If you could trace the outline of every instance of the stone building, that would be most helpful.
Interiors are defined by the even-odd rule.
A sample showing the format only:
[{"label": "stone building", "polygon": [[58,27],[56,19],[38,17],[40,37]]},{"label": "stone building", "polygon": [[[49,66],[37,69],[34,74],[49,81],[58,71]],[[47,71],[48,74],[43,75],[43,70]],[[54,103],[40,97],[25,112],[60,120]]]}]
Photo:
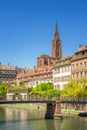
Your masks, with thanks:
[{"label": "stone building", "polygon": [[74,54],[71,56],[67,56],[69,57],[62,58],[57,62],[53,68],[53,81],[55,89],[63,89],[64,84],[68,83],[69,79],[71,78],[76,80],[84,78],[87,79],[87,46],[83,47],[82,46],[81,44],[78,48],[78,51]]},{"label": "stone building", "polygon": [[53,64],[53,61],[51,57],[47,55],[44,54],[42,55],[39,57],[38,57],[37,61],[37,65],[38,69],[41,69],[42,67],[42,69],[48,66]]},{"label": "stone building", "polygon": [[72,78],[75,79],[87,78],[87,46],[83,47],[81,44],[78,48],[78,51],[74,54],[71,64],[71,68]]},{"label": "stone building", "polygon": [[38,69],[42,68],[43,70],[43,68],[51,65],[51,66],[55,64],[58,60],[62,58],[62,43],[59,36],[57,24],[56,23],[56,28],[54,34],[54,38],[52,42],[52,56],[49,56],[44,54],[38,57],[37,62],[37,67]]},{"label": "stone building", "polygon": [[17,74],[21,72],[21,69],[14,66],[8,65],[4,65],[0,64],[0,81],[3,83],[9,84],[14,80],[12,79],[16,79],[14,78],[18,75]]}]

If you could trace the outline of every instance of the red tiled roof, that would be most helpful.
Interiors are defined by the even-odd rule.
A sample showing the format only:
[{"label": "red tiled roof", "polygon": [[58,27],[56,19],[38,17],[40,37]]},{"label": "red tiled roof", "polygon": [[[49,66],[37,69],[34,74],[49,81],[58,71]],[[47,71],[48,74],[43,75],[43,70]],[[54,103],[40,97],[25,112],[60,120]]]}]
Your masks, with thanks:
[{"label": "red tiled roof", "polygon": [[21,79],[25,80],[33,78],[36,76],[36,77],[41,76],[43,77],[45,75],[53,73],[52,72],[52,66],[49,66],[43,69],[38,69],[32,70],[25,72],[19,73],[16,77],[16,79]]}]

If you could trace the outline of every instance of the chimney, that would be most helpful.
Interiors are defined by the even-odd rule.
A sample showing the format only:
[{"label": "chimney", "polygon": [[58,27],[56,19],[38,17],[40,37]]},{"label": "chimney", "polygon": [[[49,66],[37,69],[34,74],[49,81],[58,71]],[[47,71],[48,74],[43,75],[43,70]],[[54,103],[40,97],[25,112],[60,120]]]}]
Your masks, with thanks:
[{"label": "chimney", "polygon": [[78,50],[79,51],[81,51],[83,49],[82,45],[79,45]]}]

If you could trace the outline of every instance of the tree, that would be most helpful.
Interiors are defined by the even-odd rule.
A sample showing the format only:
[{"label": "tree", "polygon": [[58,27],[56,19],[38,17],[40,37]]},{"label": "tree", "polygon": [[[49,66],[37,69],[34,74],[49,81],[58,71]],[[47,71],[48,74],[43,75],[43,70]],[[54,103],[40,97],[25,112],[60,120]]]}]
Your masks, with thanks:
[{"label": "tree", "polygon": [[33,89],[31,93],[31,94],[35,95],[39,95],[50,96],[54,96],[58,95],[59,96],[61,91],[59,90],[54,90],[54,88],[53,83],[49,83],[51,82],[47,83],[42,83],[36,86],[37,87]]},{"label": "tree", "polygon": [[51,82],[47,83],[42,83],[36,86],[37,87],[32,90],[32,94],[39,95],[37,94],[42,95],[46,95],[46,91],[49,90],[53,90],[53,83],[49,83]]},{"label": "tree", "polygon": [[2,99],[6,96],[7,90],[7,85],[6,84],[2,84],[1,86],[0,84],[0,99]]},{"label": "tree", "polygon": [[76,97],[83,97],[87,96],[87,80],[86,79],[82,79],[80,80],[71,80],[65,85],[64,89],[61,94],[62,97],[73,97],[71,96]]}]

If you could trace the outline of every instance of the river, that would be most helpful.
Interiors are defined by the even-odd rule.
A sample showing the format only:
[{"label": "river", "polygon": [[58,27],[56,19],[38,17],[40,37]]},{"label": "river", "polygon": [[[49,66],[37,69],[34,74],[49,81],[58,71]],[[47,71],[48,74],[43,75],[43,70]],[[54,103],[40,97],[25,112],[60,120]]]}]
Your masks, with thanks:
[{"label": "river", "polygon": [[44,115],[45,113],[41,111],[33,111],[32,109],[32,111],[25,109],[20,109],[4,107],[0,107],[0,130],[87,130],[87,118],[85,117],[79,117],[75,115],[76,116],[72,116],[66,117],[62,120],[46,120],[44,119]]}]

